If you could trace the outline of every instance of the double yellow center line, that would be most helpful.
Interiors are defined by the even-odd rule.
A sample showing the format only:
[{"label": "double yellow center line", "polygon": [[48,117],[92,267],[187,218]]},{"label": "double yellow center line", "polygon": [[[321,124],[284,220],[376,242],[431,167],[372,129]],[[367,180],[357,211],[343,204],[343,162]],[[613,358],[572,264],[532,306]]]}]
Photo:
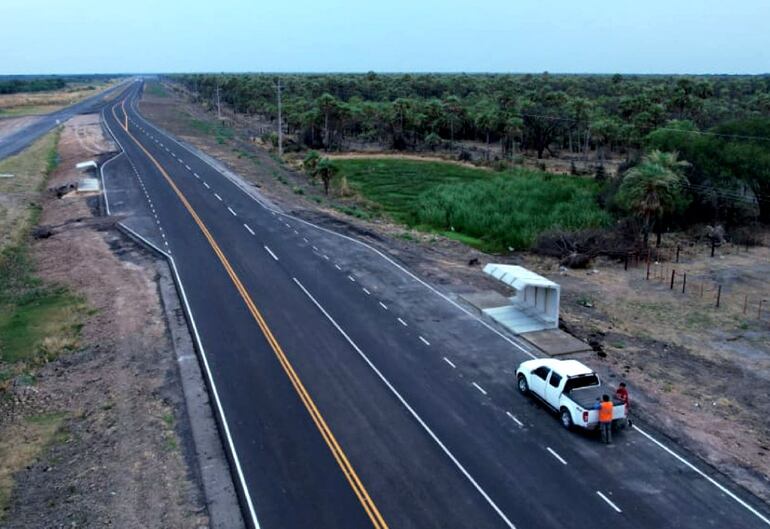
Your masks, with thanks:
[{"label": "double yellow center line", "polygon": [[[184,195],[162,166],[134,136],[128,129],[128,120],[124,99],[121,105],[125,118],[125,123],[122,127],[126,133],[158,169],[192,217],[208,241],[265,337],[322,436],[353,490],[376,529],[388,529],[387,524],[380,513],[332,432],[275,337],[227,258],[210,232]],[[117,123],[120,123],[113,105],[112,113]]]}]

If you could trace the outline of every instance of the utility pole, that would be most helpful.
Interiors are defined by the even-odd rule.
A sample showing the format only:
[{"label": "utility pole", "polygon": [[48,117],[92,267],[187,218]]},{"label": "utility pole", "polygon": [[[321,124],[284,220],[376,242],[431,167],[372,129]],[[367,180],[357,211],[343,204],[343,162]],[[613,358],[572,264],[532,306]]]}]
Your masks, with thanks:
[{"label": "utility pole", "polygon": [[282,88],[280,78],[276,82],[277,96],[278,116],[277,123],[278,129],[277,133],[278,139],[278,155],[281,159],[283,155],[282,132],[282,115],[281,94]]},{"label": "utility pole", "polygon": [[217,108],[218,118],[221,122],[222,118],[221,112],[220,95],[220,91],[219,78],[217,77],[216,93],[217,103]]}]

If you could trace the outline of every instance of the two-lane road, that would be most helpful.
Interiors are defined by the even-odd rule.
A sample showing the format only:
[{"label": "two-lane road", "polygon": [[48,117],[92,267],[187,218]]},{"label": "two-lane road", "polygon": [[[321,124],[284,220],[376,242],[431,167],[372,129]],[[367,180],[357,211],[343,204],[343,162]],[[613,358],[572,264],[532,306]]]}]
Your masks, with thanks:
[{"label": "two-lane road", "polygon": [[107,104],[106,99],[117,92],[126,89],[126,81],[85,99],[77,103],[48,114],[37,116],[27,125],[0,139],[0,159],[16,154],[24,149],[40,137],[62,123],[78,114],[99,112],[103,106]]},{"label": "two-lane road", "polygon": [[[136,171],[105,175],[108,200],[111,182],[139,188],[158,226],[157,244],[172,260],[183,290],[247,517],[253,525],[265,527],[563,528],[568,527],[769,527],[764,508],[705,478],[702,469],[676,458],[636,430],[622,434],[613,450],[597,444],[593,438],[565,432],[546,414],[485,375],[463,355],[481,347],[488,351],[489,369],[506,370],[529,354],[376,253],[262,205],[208,163],[145,120],[134,107],[142,89],[139,82],[102,115]],[[398,291],[421,290],[424,301],[406,306]],[[382,284],[385,275],[403,283],[391,290]],[[362,264],[354,266],[351,255],[369,252]]]}]

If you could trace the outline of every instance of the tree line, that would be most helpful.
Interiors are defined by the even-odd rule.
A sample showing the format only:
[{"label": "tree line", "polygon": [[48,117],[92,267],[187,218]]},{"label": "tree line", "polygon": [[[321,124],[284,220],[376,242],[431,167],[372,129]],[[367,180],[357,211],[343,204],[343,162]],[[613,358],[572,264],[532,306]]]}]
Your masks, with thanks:
[{"label": "tree line", "polygon": [[[640,221],[645,244],[649,235],[702,222],[746,225],[758,221],[770,223],[770,76],[541,75],[465,74],[281,74],[285,129],[306,148],[329,150],[344,148],[348,140],[378,142],[389,149],[422,150],[455,145],[468,140],[500,145],[504,158],[525,152],[540,157],[572,154],[571,158],[587,160],[590,152],[597,167],[597,177],[603,177],[603,160],[610,152],[624,160],[621,177],[607,182],[600,199],[604,208],[619,215],[633,212]],[[263,74],[187,74],[171,76],[204,105],[213,105],[217,96],[234,112],[276,120],[276,75]]]},{"label": "tree line", "polygon": [[[600,163],[607,152],[630,153],[642,148],[647,134],[674,119],[691,121],[702,130],[738,117],[767,116],[770,111],[770,76],[632,76],[610,75],[380,74],[370,74],[281,75],[283,90],[283,117],[287,132],[295,134],[306,147],[331,150],[341,148],[348,139],[378,142],[389,148],[399,150],[431,149],[460,140],[469,140],[501,144],[503,154],[511,155],[520,150],[530,150],[540,158],[565,151],[586,156],[592,151]],[[217,96],[236,113],[259,116],[271,121],[277,119],[276,76],[265,74],[188,74],[172,76],[201,100],[213,105]]]},{"label": "tree line", "polygon": [[63,89],[68,83],[62,78],[33,78],[31,79],[20,79],[0,80],[0,94],[13,94],[23,92],[36,92]]}]

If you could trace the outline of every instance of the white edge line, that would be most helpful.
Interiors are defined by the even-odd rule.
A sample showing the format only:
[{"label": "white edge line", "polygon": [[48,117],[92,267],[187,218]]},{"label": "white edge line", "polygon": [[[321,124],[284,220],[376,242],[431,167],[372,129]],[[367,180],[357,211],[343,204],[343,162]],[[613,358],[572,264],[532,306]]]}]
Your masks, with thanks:
[{"label": "white edge line", "polygon": [[330,315],[300,282],[296,277],[291,278],[332,324],[367,364],[414,418],[426,432],[449,458],[466,478],[483,497],[487,502],[506,524],[510,529],[516,529],[514,525],[483,489],[417,413],[355,343]]},{"label": "white edge line", "polygon": [[[236,448],[231,435],[227,419],[219,397],[218,393],[198,331],[192,311],[190,307],[182,281],[173,258],[168,256],[169,261],[176,279],[181,295],[193,332],[197,347],[201,354],[210,388],[214,398],[224,431],[237,473],[247,504],[252,523],[256,529],[260,529],[260,527],[248,486],[246,482]],[[105,117],[106,105],[102,110],[102,120],[110,133],[124,154],[124,148],[111,129]]]},{"label": "white edge line", "polygon": [[706,474],[701,470],[668,447],[634,424],[632,427],[655,444],[671,455],[679,461],[700,475],[725,494],[737,502],[757,517],[766,524],[770,526],[770,520],[739,497],[714,479]]},{"label": "white edge line", "polygon": [[524,426],[523,422],[518,419],[517,417],[510,413],[511,412],[506,411],[506,415],[512,419],[518,426],[522,427]]},{"label": "white edge line", "polygon": [[243,224],[243,225],[247,231],[248,231],[252,234],[250,235],[255,235],[255,233],[247,224]]},{"label": "white edge line", "polygon": [[267,245],[263,245],[265,250],[269,253],[274,260],[276,261],[280,260],[278,258],[273,252]]},{"label": "white edge line", "polygon": [[566,460],[565,460],[555,451],[550,447],[546,447],[547,451],[563,464],[566,465],[568,464]]},{"label": "white edge line", "polygon": [[622,513],[622,510],[600,491],[597,490],[596,493],[598,495],[618,513]]},{"label": "white edge line", "polygon": [[484,395],[486,395],[488,394],[486,390],[478,384],[476,382],[472,382],[472,385],[480,392]]},{"label": "white edge line", "polygon": [[[182,148],[186,150],[228,180],[245,195],[253,200],[274,215],[279,215],[289,218],[318,230],[347,240],[355,244],[365,247],[449,303],[480,324],[530,357],[539,358],[515,341],[472,313],[403,266],[379,250],[364,242],[349,236],[342,234],[271,207],[252,195],[192,149],[144,118],[144,116],[134,107],[135,114],[143,121],[154,129],[158,134],[162,134]],[[685,464],[696,470],[703,477],[768,525],[770,525],[770,520],[730,491],[680,456],[675,453],[659,441],[650,435],[641,431],[635,424],[633,427],[641,432],[653,442]]]}]

